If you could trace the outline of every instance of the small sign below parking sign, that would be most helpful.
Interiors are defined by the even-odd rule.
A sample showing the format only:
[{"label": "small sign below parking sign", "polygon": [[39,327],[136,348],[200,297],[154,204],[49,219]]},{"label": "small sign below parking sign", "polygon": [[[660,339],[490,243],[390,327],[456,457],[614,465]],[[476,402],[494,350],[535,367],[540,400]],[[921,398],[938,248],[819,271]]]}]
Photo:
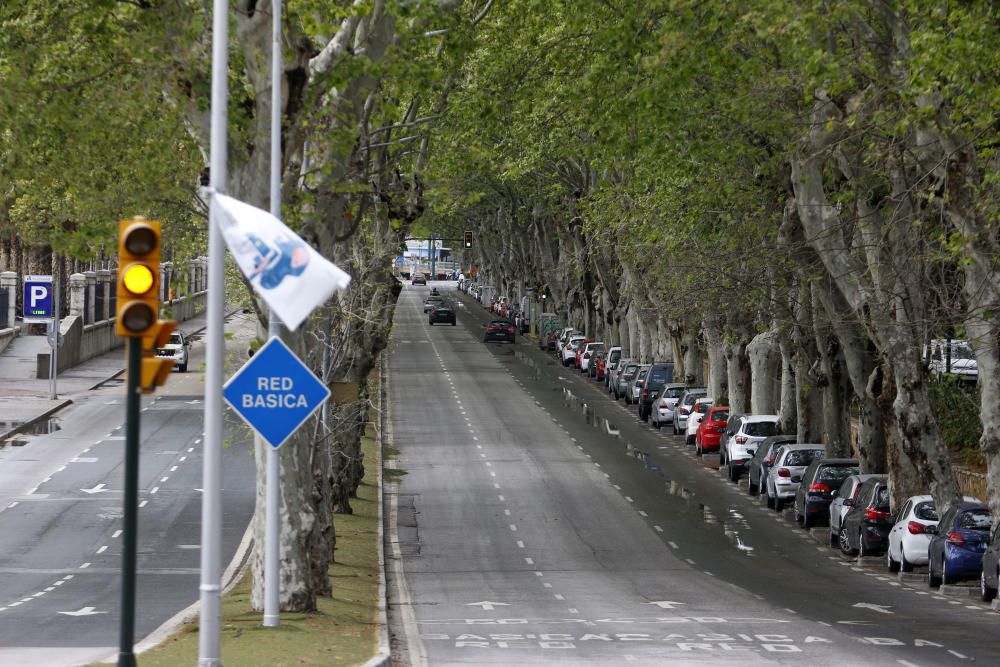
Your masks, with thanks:
[{"label": "small sign below parking sign", "polygon": [[28,323],[48,323],[54,318],[53,281],[53,276],[30,275],[25,277],[23,284],[23,322]]}]

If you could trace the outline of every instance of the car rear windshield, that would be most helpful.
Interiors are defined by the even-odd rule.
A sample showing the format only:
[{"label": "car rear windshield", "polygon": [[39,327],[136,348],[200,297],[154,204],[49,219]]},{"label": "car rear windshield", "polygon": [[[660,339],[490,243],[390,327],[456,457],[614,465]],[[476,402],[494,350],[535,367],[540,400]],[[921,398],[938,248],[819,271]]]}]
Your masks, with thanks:
[{"label": "car rear windshield", "polygon": [[621,355],[621,350],[615,350],[610,353],[608,358],[611,363],[615,363],[620,359]]},{"label": "car rear windshield", "polygon": [[665,367],[653,367],[649,379],[651,383],[661,384],[669,382],[673,379],[672,369]]},{"label": "car rear windshield", "polygon": [[713,413],[711,417],[712,421],[717,421],[715,422],[721,421],[723,422],[728,421],[729,415],[728,411],[718,411]]},{"label": "car rear windshield", "polygon": [[672,388],[667,388],[665,391],[665,396],[668,398],[680,398],[683,394],[685,390],[683,387],[674,387]]},{"label": "car rear windshield", "polygon": [[784,466],[807,466],[818,456],[822,456],[823,450],[790,450],[783,463]]},{"label": "car rear windshield", "polygon": [[750,422],[745,425],[744,433],[749,436],[766,437],[776,435],[778,435],[777,424],[776,422]]},{"label": "car rear windshield", "polygon": [[983,509],[973,509],[961,512],[956,519],[957,527],[965,529],[988,531],[992,525],[992,518],[989,509],[981,508]]},{"label": "car rear windshield", "polygon": [[937,512],[933,501],[925,501],[917,504],[914,510],[914,516],[918,519],[929,521],[938,521],[940,517]]},{"label": "car rear windshield", "polygon": [[887,487],[880,487],[877,491],[875,498],[875,506],[881,508],[889,508],[890,502],[889,491]]},{"label": "car rear windshield", "polygon": [[825,482],[832,487],[832,483],[839,484],[850,475],[859,474],[860,471],[858,466],[847,465],[843,466],[821,466],[818,477],[819,481]]}]

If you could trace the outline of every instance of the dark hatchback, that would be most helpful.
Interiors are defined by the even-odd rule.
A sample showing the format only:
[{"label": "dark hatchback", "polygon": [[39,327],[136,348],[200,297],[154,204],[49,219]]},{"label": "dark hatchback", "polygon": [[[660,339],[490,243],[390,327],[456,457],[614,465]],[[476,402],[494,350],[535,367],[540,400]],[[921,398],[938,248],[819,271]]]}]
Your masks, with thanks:
[{"label": "dark hatchback", "polygon": [[484,326],[484,342],[496,341],[500,342],[505,341],[514,343],[516,331],[515,326],[510,322],[506,320],[495,320]]},{"label": "dark hatchback", "polygon": [[454,310],[450,307],[441,305],[433,308],[429,314],[429,324],[432,325],[440,323],[450,324],[455,327],[456,321],[456,315]]},{"label": "dark hatchback", "polygon": [[888,543],[888,535],[894,522],[890,512],[890,497],[887,479],[868,479],[859,489],[853,504],[842,521],[839,537],[840,550],[846,555],[870,556],[884,551]]},{"label": "dark hatchback", "polygon": [[829,506],[833,499],[833,492],[838,489],[848,476],[860,473],[859,461],[855,459],[817,459],[812,462],[803,474],[794,502],[795,517],[805,530],[816,524],[817,519],[826,520],[829,513]]},{"label": "dark hatchback", "polygon": [[945,512],[936,526],[924,530],[932,535],[928,548],[928,585],[935,588],[942,583],[951,585],[961,579],[981,577],[984,553],[987,549],[992,523],[992,517],[988,506],[981,502],[965,501]]},{"label": "dark hatchback", "polygon": [[766,483],[767,475],[770,468],[774,463],[776,452],[781,445],[788,444],[796,444],[797,438],[793,435],[778,435],[767,437],[761,442],[747,466],[748,493],[752,496],[761,494],[764,490],[760,487]]},{"label": "dark hatchback", "polygon": [[674,364],[666,362],[654,362],[648,370],[645,381],[639,397],[638,406],[638,417],[644,421],[648,419],[654,399],[666,384],[673,382],[674,372]]},{"label": "dark hatchback", "polygon": [[994,529],[990,543],[983,556],[980,581],[981,599],[988,602],[996,598],[1000,584],[1000,524]]}]

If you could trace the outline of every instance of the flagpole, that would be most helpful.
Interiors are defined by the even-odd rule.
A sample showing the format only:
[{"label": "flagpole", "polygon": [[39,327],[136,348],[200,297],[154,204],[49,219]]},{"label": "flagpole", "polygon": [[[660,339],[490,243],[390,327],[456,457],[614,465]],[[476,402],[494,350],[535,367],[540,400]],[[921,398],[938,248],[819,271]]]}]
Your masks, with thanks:
[{"label": "flagpole", "polygon": [[[200,606],[199,651],[199,667],[216,667],[222,665],[220,648],[221,634],[221,456],[223,441],[223,406],[222,393],[224,342],[223,336],[225,247],[219,222],[219,210],[210,200],[209,226],[206,361],[203,457]],[[226,192],[227,183],[228,50],[228,0],[213,0],[213,25],[210,148],[210,195]]]},{"label": "flagpole", "polygon": [[[280,545],[279,541],[280,463],[278,451],[257,436],[258,443],[266,448],[266,473],[264,577],[264,605],[263,626],[277,628],[280,624]],[[272,82],[270,179],[270,192],[271,212],[276,218],[281,219],[281,74],[281,0],[272,0],[272,62],[271,66]],[[281,320],[271,307],[268,330],[269,338],[281,337]]]}]

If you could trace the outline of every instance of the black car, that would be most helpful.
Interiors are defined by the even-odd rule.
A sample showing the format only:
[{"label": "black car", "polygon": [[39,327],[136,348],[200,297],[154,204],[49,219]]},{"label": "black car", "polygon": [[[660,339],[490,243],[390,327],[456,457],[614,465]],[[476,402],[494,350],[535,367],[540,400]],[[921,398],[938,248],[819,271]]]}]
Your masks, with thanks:
[{"label": "black car", "polygon": [[748,473],[747,478],[748,482],[747,491],[752,496],[759,495],[762,491],[759,486],[766,483],[767,474],[774,462],[775,454],[780,446],[786,444],[796,444],[797,438],[793,435],[777,435],[766,438],[761,443],[747,465]]},{"label": "black car", "polygon": [[456,315],[454,310],[448,306],[440,305],[431,309],[429,316],[429,324],[432,325],[439,323],[451,324],[452,326],[456,326]]},{"label": "black car", "polygon": [[803,474],[794,502],[795,517],[805,530],[809,528],[819,519],[827,520],[829,512],[829,506],[833,499],[833,492],[838,489],[847,477],[860,472],[859,461],[855,459],[815,459]]},{"label": "black car", "polygon": [[497,341],[505,341],[514,343],[516,330],[513,324],[506,320],[495,320],[484,326],[484,342]]},{"label": "black car", "polygon": [[890,512],[890,498],[887,479],[870,479],[862,484],[852,505],[842,521],[839,538],[841,552],[849,556],[853,555],[870,556],[882,552],[888,544],[888,535],[894,522]]},{"label": "black car", "polygon": [[980,580],[981,600],[988,602],[996,598],[1000,584],[1000,524],[994,528],[988,547],[983,556]]},{"label": "black car", "polygon": [[654,362],[649,368],[638,401],[638,415],[641,420],[646,421],[650,413],[653,402],[666,383],[673,382],[674,374],[674,364],[670,362]]}]

